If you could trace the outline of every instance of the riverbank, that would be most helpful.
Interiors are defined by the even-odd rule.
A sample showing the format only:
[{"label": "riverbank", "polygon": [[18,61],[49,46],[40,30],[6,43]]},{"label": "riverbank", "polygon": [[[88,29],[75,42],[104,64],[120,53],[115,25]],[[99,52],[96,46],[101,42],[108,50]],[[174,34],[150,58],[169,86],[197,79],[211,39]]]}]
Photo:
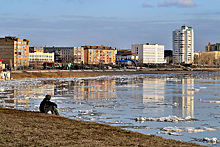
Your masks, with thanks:
[{"label": "riverbank", "polygon": [[[43,114],[34,112],[30,112],[14,110],[10,109],[0,108],[0,127],[1,131],[0,136],[0,146],[199,146],[196,144],[187,143],[173,140],[164,139],[161,137],[157,137],[153,135],[148,136],[140,133],[128,131],[115,127],[103,124],[73,120],[64,117],[47,114]],[[37,78],[60,77],[88,77],[104,75],[148,74],[182,73],[191,72],[219,72],[215,70],[191,71],[168,71],[152,70],[130,71],[51,71],[43,71],[26,71],[12,72],[12,78],[16,79],[19,78]]]},{"label": "riverbank", "polygon": [[83,70],[85,71],[79,70],[45,70],[27,71],[12,71],[11,74],[11,78],[13,79],[32,78],[56,78],[75,77],[92,77],[104,75],[121,75],[140,74],[159,74],[176,73],[180,73],[199,72],[219,72],[220,70],[220,69],[212,68],[206,69],[208,68],[204,69],[198,69],[190,70],[174,69],[170,70],[158,69],[152,69],[132,70],[126,69],[128,70],[104,70],[106,71],[100,70]]},{"label": "riverbank", "polygon": [[48,114],[44,114],[36,112],[32,112],[17,110],[2,108],[0,108],[0,146],[200,146],[194,143],[189,143],[172,140],[168,139],[164,139],[161,137],[157,137],[153,135],[146,135],[139,133],[125,130],[115,127],[103,124],[88,122],[74,120],[59,116]]}]

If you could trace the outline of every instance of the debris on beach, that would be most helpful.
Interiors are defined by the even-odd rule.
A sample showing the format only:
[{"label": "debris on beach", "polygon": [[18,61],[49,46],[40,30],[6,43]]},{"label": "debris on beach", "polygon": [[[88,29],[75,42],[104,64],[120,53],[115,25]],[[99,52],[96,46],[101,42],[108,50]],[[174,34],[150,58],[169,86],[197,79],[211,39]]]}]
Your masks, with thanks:
[{"label": "debris on beach", "polygon": [[148,117],[139,117],[135,118],[135,121],[142,121],[140,122],[144,121],[148,121],[163,122],[172,122],[187,121],[198,121],[198,119],[191,118],[191,116],[188,116],[184,118],[179,117],[171,115],[167,116],[169,117],[162,117],[156,118],[150,117],[146,118]]}]

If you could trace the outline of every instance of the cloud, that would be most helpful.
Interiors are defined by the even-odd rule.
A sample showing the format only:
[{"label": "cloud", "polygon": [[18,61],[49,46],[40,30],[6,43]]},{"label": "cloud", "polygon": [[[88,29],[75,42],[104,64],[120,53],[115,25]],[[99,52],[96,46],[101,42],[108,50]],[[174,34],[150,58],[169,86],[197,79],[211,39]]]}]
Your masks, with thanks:
[{"label": "cloud", "polygon": [[[165,49],[172,49],[172,31],[179,28],[184,24],[188,25],[193,27],[195,35],[195,50],[200,50],[204,51],[205,46],[210,42],[219,42],[219,38],[220,30],[219,26],[220,22],[220,19],[203,18],[193,19],[169,19],[164,20],[158,19],[159,20],[135,21],[129,21],[117,19],[112,19],[108,20],[104,19],[81,19],[77,20],[73,19],[52,20],[45,20],[41,18],[9,18],[11,17],[3,18],[2,19],[0,15],[0,32],[2,37],[9,35],[16,36],[20,33],[20,38],[26,38],[30,40],[30,46],[45,46],[43,45],[51,46],[81,46],[86,44],[97,45],[103,44],[109,46],[120,48],[130,48],[132,44],[136,44],[148,42],[152,43],[156,43],[160,44],[165,45]],[[74,14],[72,17],[75,18]],[[67,17],[71,17],[71,15]]]},{"label": "cloud", "polygon": [[141,5],[144,7],[153,7],[150,5],[145,2]]},{"label": "cloud", "polygon": [[168,7],[172,6],[181,7],[195,7],[198,5],[194,2],[192,1],[194,0],[167,0],[169,1],[159,2],[158,1],[158,6],[163,7]]}]

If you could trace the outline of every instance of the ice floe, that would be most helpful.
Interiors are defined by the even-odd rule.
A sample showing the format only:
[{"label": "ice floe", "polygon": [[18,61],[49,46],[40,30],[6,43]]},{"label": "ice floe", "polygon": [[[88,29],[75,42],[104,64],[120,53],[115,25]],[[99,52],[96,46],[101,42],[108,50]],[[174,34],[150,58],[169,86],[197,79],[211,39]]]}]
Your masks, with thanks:
[{"label": "ice floe", "polygon": [[208,127],[178,127],[174,126],[176,127],[168,127],[160,128],[161,131],[172,132],[186,132],[191,133],[195,132],[194,133],[198,132],[213,131],[220,130],[220,128]]},{"label": "ice floe", "polygon": [[183,134],[179,133],[171,132],[167,132],[163,131],[161,132],[157,132],[157,134],[164,134],[176,136],[183,136]]},{"label": "ice floe", "polygon": [[93,112],[93,110],[76,110],[72,112],[76,112],[86,114]]},{"label": "ice floe", "polygon": [[188,116],[184,118],[179,117],[171,115],[167,116],[169,117],[160,117],[156,118],[152,117],[142,117],[142,116],[135,118],[135,121],[148,121],[163,122],[172,122],[187,121],[198,121],[198,119],[191,118],[191,116]]},{"label": "ice floe", "polygon": [[204,103],[220,103],[220,101],[201,101]]},{"label": "ice floe", "polygon": [[194,138],[194,141],[204,142],[209,143],[215,144],[220,142],[219,139],[215,138],[217,137],[212,137],[210,138],[207,137],[203,138]]}]

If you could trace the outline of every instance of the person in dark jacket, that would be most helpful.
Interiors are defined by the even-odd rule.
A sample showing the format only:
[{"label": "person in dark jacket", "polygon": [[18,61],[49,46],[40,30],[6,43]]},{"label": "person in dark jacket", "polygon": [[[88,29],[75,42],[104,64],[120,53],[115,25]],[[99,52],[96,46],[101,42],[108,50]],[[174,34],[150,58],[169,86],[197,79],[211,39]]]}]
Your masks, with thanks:
[{"label": "person in dark jacket", "polygon": [[57,108],[58,107],[56,103],[50,101],[51,97],[50,95],[46,95],[42,102],[41,101],[40,107],[41,108],[39,108],[41,113],[48,113],[50,110],[52,114],[60,115],[59,114]]}]

